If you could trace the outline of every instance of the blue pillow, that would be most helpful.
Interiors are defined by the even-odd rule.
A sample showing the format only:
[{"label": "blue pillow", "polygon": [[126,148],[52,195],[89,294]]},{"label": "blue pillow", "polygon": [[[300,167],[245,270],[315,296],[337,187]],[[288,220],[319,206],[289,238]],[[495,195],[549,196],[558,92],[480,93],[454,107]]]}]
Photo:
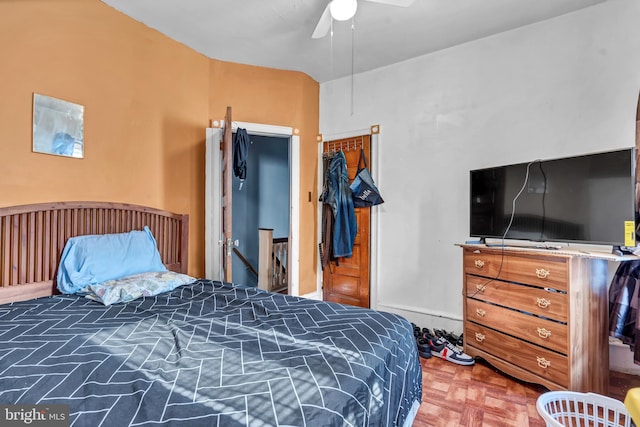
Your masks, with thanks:
[{"label": "blue pillow", "polygon": [[62,253],[57,276],[57,287],[60,292],[67,294],[73,294],[89,285],[141,273],[167,271],[160,257],[155,240],[149,228],[146,225],[142,231],[133,231],[125,233],[98,235],[89,235],[73,237],[68,240]]}]

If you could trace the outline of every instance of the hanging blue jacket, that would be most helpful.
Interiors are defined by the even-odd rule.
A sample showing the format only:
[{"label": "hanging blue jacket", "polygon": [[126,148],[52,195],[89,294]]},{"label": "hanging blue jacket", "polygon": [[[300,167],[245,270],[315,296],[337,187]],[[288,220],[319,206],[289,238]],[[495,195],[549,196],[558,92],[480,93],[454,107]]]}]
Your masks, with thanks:
[{"label": "hanging blue jacket", "polygon": [[349,180],[344,153],[340,151],[333,158],[330,163],[328,173],[328,184],[322,197],[323,201],[332,207],[334,218],[333,241],[333,257],[351,257],[355,237],[357,230],[352,194],[349,184]]}]

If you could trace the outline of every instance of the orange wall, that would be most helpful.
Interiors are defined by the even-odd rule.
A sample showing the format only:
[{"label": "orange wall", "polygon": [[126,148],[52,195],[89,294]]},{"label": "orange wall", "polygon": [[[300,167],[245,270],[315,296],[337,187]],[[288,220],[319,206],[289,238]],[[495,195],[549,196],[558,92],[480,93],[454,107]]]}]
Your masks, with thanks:
[{"label": "orange wall", "polygon": [[[134,203],[191,215],[189,273],[199,277],[204,276],[204,148],[205,130],[212,115],[223,118],[226,105],[233,105],[236,120],[291,126],[300,129],[303,142],[314,150],[302,149],[303,191],[315,186],[315,135],[318,131],[318,84],[304,74],[253,67],[250,82],[229,76],[236,70],[248,67],[211,60],[116,11],[98,0],[31,0],[27,1],[0,1],[0,172],[0,206],[42,202],[72,200],[92,200]],[[31,152],[33,92],[85,105],[85,155],[82,160]],[[301,270],[307,270],[300,292],[315,291],[314,258],[310,250],[303,249]],[[315,208],[304,205],[301,212],[302,220],[315,225]],[[246,87],[254,87],[253,93],[245,91]]]},{"label": "orange wall", "polygon": [[[306,74],[213,60],[210,69],[210,114],[212,119],[224,120],[227,106],[232,106],[232,119],[236,121],[292,127],[299,130],[300,142],[300,273],[299,291],[301,295],[316,291],[316,250],[317,167],[317,143],[319,108],[319,84]],[[309,202],[309,191],[313,195]]]}]

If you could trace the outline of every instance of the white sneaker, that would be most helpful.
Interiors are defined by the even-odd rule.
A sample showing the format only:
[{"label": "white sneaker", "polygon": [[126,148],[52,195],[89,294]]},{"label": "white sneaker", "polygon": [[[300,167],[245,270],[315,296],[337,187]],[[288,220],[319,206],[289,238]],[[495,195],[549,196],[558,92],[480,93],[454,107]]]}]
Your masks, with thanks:
[{"label": "white sneaker", "polygon": [[432,355],[460,365],[474,365],[475,361],[472,357],[466,354],[447,340],[441,337],[431,341],[431,353]]}]

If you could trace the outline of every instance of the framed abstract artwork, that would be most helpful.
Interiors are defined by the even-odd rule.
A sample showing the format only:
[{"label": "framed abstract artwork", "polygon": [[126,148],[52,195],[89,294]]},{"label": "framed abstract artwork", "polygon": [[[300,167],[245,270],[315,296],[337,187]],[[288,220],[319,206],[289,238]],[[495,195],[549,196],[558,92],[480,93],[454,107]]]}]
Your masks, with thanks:
[{"label": "framed abstract artwork", "polygon": [[83,124],[84,116],[84,106],[70,102],[34,93],[33,106],[33,152],[57,155],[76,158],[83,158],[84,154]]}]

